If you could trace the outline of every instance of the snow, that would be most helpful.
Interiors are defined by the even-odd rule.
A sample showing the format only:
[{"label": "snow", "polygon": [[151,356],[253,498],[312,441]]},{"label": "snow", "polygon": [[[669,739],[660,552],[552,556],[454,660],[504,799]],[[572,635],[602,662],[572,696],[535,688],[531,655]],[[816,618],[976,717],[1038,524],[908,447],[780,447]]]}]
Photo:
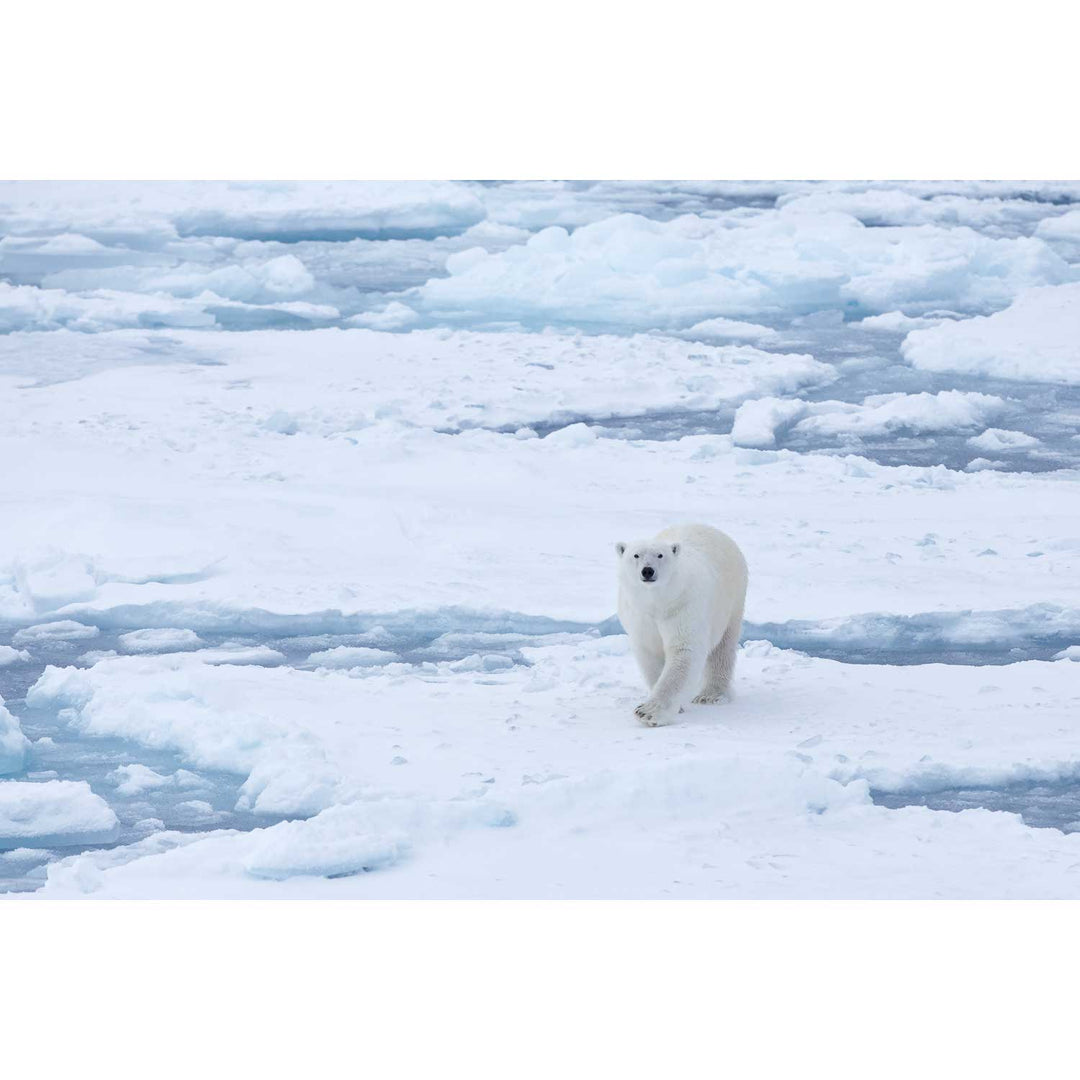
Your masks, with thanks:
[{"label": "snow", "polygon": [[761,448],[770,448],[775,445],[778,431],[790,426],[806,415],[809,407],[804,401],[768,397],[748,401],[740,405],[735,415],[732,431],[732,442],[738,446]]},{"label": "snow", "polygon": [[690,339],[713,343],[732,341],[746,341],[755,342],[766,341],[777,338],[776,331],[769,327],[742,321],[719,317],[704,320],[680,332],[680,336]]},{"label": "snow", "polygon": [[[114,896],[140,896],[199,872],[208,895],[238,895],[255,880],[266,895],[513,897],[710,895],[803,896],[1073,896],[1070,868],[1080,851],[1080,836],[1027,829],[1010,815],[971,810],[957,816],[918,808],[894,811],[873,804],[867,791],[929,790],[962,782],[1001,783],[1075,775],[1080,735],[1068,722],[1080,702],[1080,691],[1067,664],[1030,662],[992,669],[934,665],[922,668],[916,693],[904,668],[844,665],[753,642],[742,649],[739,693],[731,705],[694,709],[677,724],[646,735],[626,722],[637,695],[625,637],[531,649],[532,666],[499,674],[457,673],[415,679],[386,674],[364,680],[366,712],[347,732],[336,719],[355,705],[354,683],[343,673],[292,672],[286,711],[291,732],[320,751],[294,761],[294,771],[313,779],[334,767],[340,787],[327,809],[306,821],[282,823],[254,833],[217,834],[119,867],[90,854],[50,867],[46,895],[95,890]],[[127,723],[97,698],[108,687],[97,681],[88,709],[111,730]],[[189,707],[206,734],[236,719]],[[203,668],[196,685],[204,702],[225,673]],[[149,703],[153,679],[129,684],[128,696]],[[1029,707],[1032,680],[1042,687],[1038,711]],[[392,742],[399,742],[407,763],[393,765]]]},{"label": "snow", "polygon": [[[40,395],[14,385],[3,406],[3,419],[16,418],[18,408],[38,406],[46,423],[64,413],[93,425],[116,426],[123,415],[128,423],[160,425],[166,448],[191,445],[191,435],[162,390],[175,394],[203,433],[221,438],[223,426],[270,422],[274,431],[291,419],[297,429],[314,435],[353,434],[385,421],[437,428],[504,427],[577,418],[583,412],[596,416],[654,412],[678,408],[708,410],[749,397],[822,385],[836,378],[834,368],[805,354],[766,352],[750,346],[715,346],[647,335],[585,337],[580,335],[419,331],[406,334],[330,329],[306,333],[301,341],[273,330],[236,334],[173,332],[166,339],[155,334],[153,344],[178,356],[176,361],[160,367],[98,371],[74,385],[57,386],[46,404]],[[41,349],[48,357],[56,345],[53,334],[18,335],[11,349],[23,370]],[[98,349],[112,342],[125,363],[139,338],[123,331],[96,335]],[[97,401],[109,397],[113,405],[100,416],[78,417],[78,408],[89,390]],[[661,369],[666,376],[661,389],[649,380]],[[319,377],[296,359],[297,346]],[[0,336],[0,367],[3,371],[6,341]]]},{"label": "snow", "polygon": [[348,321],[348,325],[365,327],[378,330],[398,330],[407,328],[418,321],[418,316],[413,309],[398,301],[392,301],[378,311],[360,313],[351,317]]},{"label": "snow", "polygon": [[[1001,398],[976,392],[949,390],[936,393],[872,395],[860,405],[830,400],[815,403],[771,397],[744,402],[736,412],[732,434],[734,445],[761,448],[774,447],[779,432],[789,429],[798,434],[865,437],[897,432],[932,433],[967,430],[982,425],[999,415],[1006,405]],[[972,443],[982,449],[993,448],[990,443]]]},{"label": "snow", "polygon": [[994,314],[912,331],[904,340],[902,350],[905,358],[917,367],[932,371],[959,371],[1010,379],[1026,379],[1080,385],[1080,283],[1023,290],[1007,308]]},{"label": "snow", "polygon": [[24,847],[26,841],[34,841],[41,845],[48,843],[77,843],[87,840],[106,840],[117,824],[116,816],[103,799],[93,793],[87,783],[56,780],[34,783],[7,780],[0,782],[0,847]]},{"label": "snow", "polygon": [[[972,897],[1077,897],[1080,832],[1030,827],[1014,813],[892,805],[958,789],[1075,791],[1080,782],[1080,645],[1076,324],[1080,274],[1071,234],[1077,184],[775,183],[769,181],[366,185],[0,185],[0,457],[6,465],[0,501],[0,804],[25,833],[4,837],[3,876],[22,874],[47,897]],[[697,519],[725,528],[746,550],[752,573],[733,701],[689,709],[670,727],[646,732],[632,718],[643,689],[614,612],[614,540]]]},{"label": "snow", "polygon": [[261,833],[243,855],[243,870],[256,877],[282,880],[299,875],[331,877],[350,875],[385,868],[404,858],[420,836],[432,843],[437,837],[445,843],[458,831],[471,825],[494,827],[512,824],[507,812],[494,805],[449,804],[430,808],[418,806],[414,800],[389,798],[333,806],[308,821],[287,822]]},{"label": "snow", "polygon": [[129,653],[179,651],[197,648],[203,643],[195,632],[189,629],[177,628],[159,628],[134,631],[120,635],[119,640],[124,651]]},{"label": "snow", "polygon": [[954,313],[935,313],[929,312],[920,316],[908,316],[899,310],[866,317],[858,321],[857,325],[870,330],[885,332],[899,332],[906,333],[911,330],[922,329],[939,325],[943,322],[954,320],[962,317]]},{"label": "snow", "polygon": [[899,431],[930,433],[969,429],[981,425],[994,418],[1003,410],[1005,402],[997,396],[974,392],[949,390],[936,393],[872,395],[856,406],[840,402],[824,402],[811,407],[811,415],[799,424],[802,430],[826,434],[875,435]]},{"label": "snow", "polygon": [[385,664],[398,659],[395,653],[375,648],[338,646],[330,649],[312,652],[307,661],[320,667],[339,668],[364,667]]},{"label": "snow", "polygon": [[12,639],[16,644],[31,643],[46,641],[76,641],[89,639],[97,636],[100,632],[98,627],[69,619],[60,619],[55,621],[28,626],[17,631]]},{"label": "snow", "polygon": [[110,774],[110,778],[115,784],[117,793],[123,795],[138,795],[151,790],[170,787],[187,788],[204,786],[198,775],[188,770],[180,769],[172,774],[162,774],[144,765],[135,763],[119,767]]},{"label": "snow", "polygon": [[91,332],[124,327],[153,326],[209,326],[215,323],[213,316],[205,312],[202,304],[179,301],[166,297],[157,298],[112,290],[96,290],[83,293],[70,293],[62,289],[43,289],[28,285],[13,286],[0,280],[0,333],[16,330],[50,330],[61,328]]},{"label": "snow", "polygon": [[1023,432],[994,428],[988,428],[978,436],[974,436],[968,439],[968,444],[977,449],[996,452],[1026,448],[1039,445],[1039,440]]},{"label": "snow", "polygon": [[1080,257],[1080,210],[1073,209],[1059,216],[1050,217],[1040,221],[1035,231],[1035,235],[1060,251],[1063,256],[1073,261]]}]

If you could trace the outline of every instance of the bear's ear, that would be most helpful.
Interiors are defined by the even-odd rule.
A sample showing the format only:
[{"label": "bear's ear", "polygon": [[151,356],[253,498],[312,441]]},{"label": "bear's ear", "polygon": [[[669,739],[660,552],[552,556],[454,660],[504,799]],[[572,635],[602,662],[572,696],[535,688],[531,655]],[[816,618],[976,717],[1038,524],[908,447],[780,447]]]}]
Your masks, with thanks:
[{"label": "bear's ear", "polygon": [[680,545],[677,543],[671,546],[672,555],[677,555],[679,551]]},{"label": "bear's ear", "polygon": [[615,548],[618,556],[621,557],[625,552],[626,548],[626,544],[622,542],[615,543]]}]

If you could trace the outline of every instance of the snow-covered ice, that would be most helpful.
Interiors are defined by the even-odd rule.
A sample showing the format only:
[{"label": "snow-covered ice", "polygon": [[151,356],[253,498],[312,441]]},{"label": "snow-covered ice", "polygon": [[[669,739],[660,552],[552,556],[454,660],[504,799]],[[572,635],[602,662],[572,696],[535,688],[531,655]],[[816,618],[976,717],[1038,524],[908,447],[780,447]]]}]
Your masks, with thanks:
[{"label": "snow-covered ice", "polygon": [[193,630],[178,628],[149,628],[121,634],[118,639],[124,651],[132,653],[182,651],[196,648],[203,642]]},{"label": "snow-covered ice", "polygon": [[903,355],[917,367],[932,370],[966,371],[1005,378],[1080,384],[1080,283],[1022,290],[1008,307],[993,314],[910,331],[902,346]]},{"label": "snow-covered ice", "polygon": [[732,436],[735,446],[774,447],[778,428],[790,428],[795,434],[864,436],[907,432],[917,434],[968,430],[983,426],[1004,411],[1004,402],[994,395],[950,390],[932,394],[887,394],[868,397],[859,405],[838,401],[801,402],[770,397],[748,401],[739,407],[734,418]]},{"label": "snow-covered ice", "polygon": [[[404,184],[0,184],[0,696],[0,889],[47,896],[582,897],[1075,897],[1080,896],[1080,352],[1080,186],[1062,183],[460,183]],[[752,575],[734,698],[652,731],[637,727],[638,676],[614,612],[614,541],[692,519],[728,530],[747,554]]]},{"label": "snow-covered ice", "polygon": [[93,793],[87,783],[58,780],[50,780],[39,783],[8,781],[0,783],[0,846],[21,847],[31,840],[40,845],[78,843],[109,839],[117,824],[116,815],[101,797]]}]

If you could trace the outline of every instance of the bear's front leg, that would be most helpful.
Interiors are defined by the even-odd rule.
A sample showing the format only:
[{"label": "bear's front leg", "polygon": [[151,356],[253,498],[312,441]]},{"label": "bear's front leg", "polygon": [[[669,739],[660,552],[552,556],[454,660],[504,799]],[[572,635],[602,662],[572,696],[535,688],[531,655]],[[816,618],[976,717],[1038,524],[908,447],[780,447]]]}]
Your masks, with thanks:
[{"label": "bear's front leg", "polygon": [[650,700],[639,705],[635,709],[635,714],[644,726],[664,726],[672,722],[675,714],[661,709],[657,704]]},{"label": "bear's front leg", "polygon": [[690,697],[691,679],[702,665],[703,659],[699,650],[689,647],[677,647],[666,652],[664,667],[649,699],[635,708],[635,714],[645,726],[661,726],[671,723],[680,710],[682,703]]}]

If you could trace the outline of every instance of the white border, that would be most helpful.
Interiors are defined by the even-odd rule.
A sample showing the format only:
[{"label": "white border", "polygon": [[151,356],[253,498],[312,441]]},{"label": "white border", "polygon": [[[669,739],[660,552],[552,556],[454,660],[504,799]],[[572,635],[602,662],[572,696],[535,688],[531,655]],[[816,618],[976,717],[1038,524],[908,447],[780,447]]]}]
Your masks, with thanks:
[{"label": "white border", "polygon": [[264,1076],[571,1077],[943,1077],[1055,1075],[1073,1058],[1075,995],[1069,992],[1077,959],[1076,905],[1062,903],[754,902],[341,903],[331,902],[55,902],[0,904],[5,954],[0,992],[5,1073],[11,1075]]},{"label": "white border", "polygon": [[171,2],[20,0],[5,7],[3,77],[6,94],[0,152],[0,179],[205,179],[604,178],[751,179],[807,178],[1080,179],[1075,76],[1080,7],[1035,0],[1009,12],[969,0],[910,0],[902,6],[831,0],[761,4],[638,4],[569,0],[515,6],[493,0],[367,5],[311,0],[302,5],[230,0]]}]

